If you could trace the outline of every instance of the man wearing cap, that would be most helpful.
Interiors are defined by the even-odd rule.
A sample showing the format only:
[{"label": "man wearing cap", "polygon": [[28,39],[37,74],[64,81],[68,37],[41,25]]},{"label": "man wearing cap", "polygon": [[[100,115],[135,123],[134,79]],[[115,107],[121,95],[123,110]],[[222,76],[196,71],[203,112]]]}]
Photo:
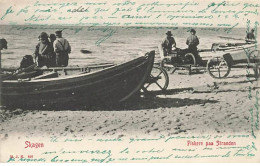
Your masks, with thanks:
[{"label": "man wearing cap", "polygon": [[187,38],[186,43],[188,46],[188,51],[194,55],[196,59],[197,62],[201,61],[200,60],[200,58],[198,54],[197,47],[199,44],[199,40],[197,36],[196,35],[196,31],[193,29],[191,29],[190,32],[190,36]]},{"label": "man wearing cap", "polygon": [[172,48],[175,47],[176,49],[176,43],[173,37],[172,38],[172,34],[171,31],[169,31],[165,34],[167,35],[166,38],[165,37],[161,43],[161,46],[163,50],[163,55],[166,56],[170,53],[172,52]]},{"label": "man wearing cap", "polygon": [[39,36],[39,38],[40,42],[37,45],[34,52],[35,58],[39,67],[45,66],[50,67],[54,67],[55,65],[55,54],[52,46],[48,39],[48,34],[46,32],[42,32]]},{"label": "man wearing cap", "polygon": [[53,44],[54,50],[54,51],[56,54],[56,66],[62,67],[66,67],[68,64],[69,57],[68,54],[71,53],[71,47],[68,41],[62,37],[62,31],[57,31],[55,32],[56,38],[56,39]]}]

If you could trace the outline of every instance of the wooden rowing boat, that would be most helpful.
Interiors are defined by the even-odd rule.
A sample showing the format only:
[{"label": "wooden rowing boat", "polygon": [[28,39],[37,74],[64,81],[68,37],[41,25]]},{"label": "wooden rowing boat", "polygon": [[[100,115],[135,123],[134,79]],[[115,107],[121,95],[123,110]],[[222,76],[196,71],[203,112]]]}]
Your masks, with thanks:
[{"label": "wooden rowing boat", "polygon": [[65,68],[56,68],[44,69],[47,70],[53,70],[49,73],[28,79],[7,80],[1,81],[1,105],[19,107],[27,107],[31,108],[37,106],[61,106],[80,104],[88,106],[105,103],[118,103],[126,100],[140,91],[149,76],[153,66],[155,54],[155,51],[151,51],[143,56],[122,64],[117,65],[105,68],[98,71],[89,72],[87,67],[83,72],[81,67],[80,69],[81,73],[69,75],[65,72],[64,76],[56,73],[63,70],[72,71]]}]

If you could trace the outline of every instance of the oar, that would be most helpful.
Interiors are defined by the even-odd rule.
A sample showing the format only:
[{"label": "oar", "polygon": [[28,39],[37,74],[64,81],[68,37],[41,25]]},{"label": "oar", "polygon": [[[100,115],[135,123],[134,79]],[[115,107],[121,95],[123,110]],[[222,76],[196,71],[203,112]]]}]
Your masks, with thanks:
[{"label": "oar", "polygon": [[90,50],[84,49],[79,50],[82,52],[80,53],[87,54],[91,54],[92,52]]},{"label": "oar", "polygon": [[29,67],[21,69],[20,71],[19,69],[21,68],[19,68],[15,71],[19,70],[18,72],[13,72],[12,75],[9,76],[2,79],[2,81],[12,78],[17,75],[23,72],[25,72],[29,70],[34,69],[37,65],[37,63],[33,63],[35,64],[29,66]]}]

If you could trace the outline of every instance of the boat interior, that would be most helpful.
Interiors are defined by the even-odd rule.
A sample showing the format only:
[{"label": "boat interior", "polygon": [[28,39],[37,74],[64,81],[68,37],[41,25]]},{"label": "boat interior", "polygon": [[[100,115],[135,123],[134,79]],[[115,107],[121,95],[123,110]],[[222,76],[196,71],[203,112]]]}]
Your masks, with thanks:
[{"label": "boat interior", "polygon": [[116,65],[114,64],[109,64],[105,63],[107,64],[102,64],[94,65],[83,67],[63,67],[43,68],[39,68],[37,67],[32,70],[28,71],[25,72],[14,69],[2,69],[1,74],[1,79],[4,80],[18,80],[16,79],[25,80],[35,80],[44,79],[61,77],[70,75],[81,74],[92,72],[104,69]]}]

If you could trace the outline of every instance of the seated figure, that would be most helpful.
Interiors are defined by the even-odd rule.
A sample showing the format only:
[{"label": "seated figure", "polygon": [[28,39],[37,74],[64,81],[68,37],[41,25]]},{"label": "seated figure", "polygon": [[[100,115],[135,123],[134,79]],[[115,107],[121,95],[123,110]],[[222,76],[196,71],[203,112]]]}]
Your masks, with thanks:
[{"label": "seated figure", "polygon": [[173,48],[176,48],[176,44],[175,40],[172,36],[172,35],[171,31],[169,31],[165,34],[167,35],[162,41],[160,46],[161,48],[162,53],[163,51],[163,56],[168,56],[171,52],[172,54]]},{"label": "seated figure", "polygon": [[30,55],[25,55],[20,63],[20,68],[26,68],[34,64],[33,57]]}]

